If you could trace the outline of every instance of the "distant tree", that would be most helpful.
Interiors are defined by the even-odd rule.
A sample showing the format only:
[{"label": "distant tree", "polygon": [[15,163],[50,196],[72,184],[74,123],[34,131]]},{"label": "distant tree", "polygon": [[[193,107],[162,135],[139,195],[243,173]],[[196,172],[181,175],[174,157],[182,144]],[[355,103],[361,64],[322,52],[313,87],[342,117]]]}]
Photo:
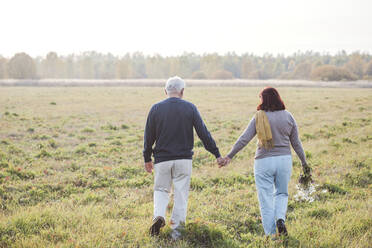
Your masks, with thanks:
[{"label": "distant tree", "polygon": [[366,67],[365,74],[367,76],[372,77],[372,60],[370,61],[369,62]]},{"label": "distant tree", "polygon": [[200,68],[200,70],[204,71],[206,74],[208,78],[213,78],[214,75],[216,71],[223,69],[223,61],[221,57],[216,53],[212,53],[214,54],[206,54],[201,57]]},{"label": "distant tree", "polygon": [[295,69],[296,65],[295,61],[292,59],[293,60],[289,60],[291,61],[289,62],[287,70],[290,72],[291,72]]},{"label": "distant tree", "polygon": [[[365,53],[359,53],[347,54],[344,50],[335,55],[323,54],[311,51],[302,52],[298,51],[290,56],[265,54],[261,56],[246,53],[240,56],[232,52],[221,55],[215,53],[199,55],[192,53],[187,53],[177,56],[163,56],[157,55],[149,56],[138,52],[120,57],[109,54],[104,54],[93,51],[89,51],[79,54],[73,54],[65,56],[58,55],[54,52],[48,53],[46,57],[36,57],[32,59],[27,54],[22,54],[23,60],[28,61],[31,69],[26,72],[14,68],[16,63],[14,57],[12,61],[13,67],[9,68],[10,62],[8,58],[0,58],[0,77],[28,77],[57,78],[87,78],[91,79],[134,78],[167,78],[173,75],[178,75],[185,78],[209,78],[224,77],[229,78],[229,73],[221,73],[221,71],[230,72],[233,78],[265,79],[272,78],[291,79],[298,78],[308,79],[312,78],[312,71],[324,65],[330,65],[344,69],[337,72],[349,71],[352,78],[370,78],[370,66],[368,62],[372,61],[372,55]],[[25,68],[25,64],[20,67]]]},{"label": "distant tree", "polygon": [[127,54],[119,60],[117,61],[116,66],[116,76],[114,77],[121,79],[133,78],[133,69],[130,54]]},{"label": "distant tree", "polygon": [[354,74],[360,79],[363,77],[365,63],[363,59],[361,58],[360,54],[356,53],[351,56],[351,58],[347,64],[346,62],[345,68],[349,70],[350,72]]},{"label": "distant tree", "polygon": [[253,61],[248,57],[243,57],[241,63],[241,78],[248,78],[246,79],[253,78],[257,78],[258,75],[256,66],[255,65]]},{"label": "distant tree", "polygon": [[346,69],[345,68],[341,68],[331,65],[323,65],[318,67],[313,70],[311,75],[312,79],[326,81],[335,81],[348,80],[353,81],[358,79],[358,77],[350,72]]},{"label": "distant tree", "polygon": [[7,59],[4,58],[0,56],[0,79],[8,78],[7,77]]},{"label": "distant tree", "polygon": [[131,58],[133,70],[132,77],[137,78],[147,78],[146,70],[145,57],[142,52],[135,52],[132,56]]},{"label": "distant tree", "polygon": [[34,61],[28,54],[24,53],[16,53],[10,60],[8,64],[8,73],[10,78],[21,79],[31,79],[36,78],[36,66]]},{"label": "distant tree", "polygon": [[202,71],[197,71],[193,72],[193,73],[191,77],[193,79],[205,79],[207,78],[206,74]]},{"label": "distant tree", "polygon": [[62,63],[61,62],[56,52],[49,52],[46,57],[46,58],[43,62],[43,71],[42,76],[48,78],[61,78],[63,73],[61,66]]},{"label": "distant tree", "polygon": [[232,79],[234,78],[232,73],[230,71],[224,70],[219,70],[215,72],[214,73],[212,76],[213,79]]},{"label": "distant tree", "polygon": [[295,68],[291,75],[291,78],[296,79],[307,79],[310,77],[312,69],[312,65],[311,64],[307,62],[303,62],[303,63],[298,64]]},{"label": "distant tree", "polygon": [[239,56],[236,55],[238,54],[232,53],[227,53],[227,54],[223,56],[223,69],[232,73],[233,77],[238,78],[242,77],[241,76],[241,65],[240,67],[241,60]]}]

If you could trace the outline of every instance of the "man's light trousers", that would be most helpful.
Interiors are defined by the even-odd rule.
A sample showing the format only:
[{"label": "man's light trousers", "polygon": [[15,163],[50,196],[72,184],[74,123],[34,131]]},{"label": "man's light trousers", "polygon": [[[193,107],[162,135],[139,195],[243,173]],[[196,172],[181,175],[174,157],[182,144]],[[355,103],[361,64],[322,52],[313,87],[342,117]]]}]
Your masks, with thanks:
[{"label": "man's light trousers", "polygon": [[158,163],[154,165],[155,176],[154,189],[154,218],[161,215],[165,220],[166,210],[169,202],[169,198],[172,182],[174,186],[174,203],[171,220],[171,226],[173,230],[179,227],[181,223],[185,223],[186,219],[188,198],[192,168],[192,159],[181,159],[179,160],[172,160]]}]

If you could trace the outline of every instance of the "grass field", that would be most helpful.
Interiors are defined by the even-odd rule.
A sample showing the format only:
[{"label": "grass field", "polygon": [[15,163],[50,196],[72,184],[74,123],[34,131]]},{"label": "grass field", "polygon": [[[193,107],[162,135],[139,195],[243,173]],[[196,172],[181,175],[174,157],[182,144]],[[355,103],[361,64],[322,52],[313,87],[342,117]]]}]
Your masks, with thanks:
[{"label": "grass field", "polygon": [[[151,105],[164,97],[162,88],[110,87],[60,88],[2,87],[0,94],[0,247],[282,247],[372,247],[372,89],[279,88],[288,110],[292,112],[297,121],[307,158],[313,168],[313,177],[318,185],[317,198],[313,203],[295,202],[294,198],[296,181],[301,171],[299,160],[295,157],[291,183],[287,227],[290,235],[287,243],[266,239],[263,235],[253,175],[253,160],[256,138],[238,155],[228,167],[219,170],[213,157],[204,150],[199,139],[195,139],[195,151],[186,230],[183,239],[175,243],[171,242],[167,235],[170,231],[168,224],[159,239],[148,237],[147,232],[152,220],[153,203],[152,198],[153,175],[144,173],[142,155],[144,123]],[[185,90],[185,99],[197,105],[221,152],[225,155],[244,129],[255,112],[260,88],[246,87],[235,88],[231,87],[192,87]]]}]

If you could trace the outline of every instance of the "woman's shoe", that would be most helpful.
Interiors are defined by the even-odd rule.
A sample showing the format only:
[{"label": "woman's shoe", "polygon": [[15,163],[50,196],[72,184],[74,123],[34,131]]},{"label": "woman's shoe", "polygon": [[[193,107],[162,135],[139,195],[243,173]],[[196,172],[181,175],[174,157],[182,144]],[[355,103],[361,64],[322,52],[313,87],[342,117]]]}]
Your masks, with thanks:
[{"label": "woman's shoe", "polygon": [[285,224],[284,220],[283,219],[279,219],[278,221],[277,219],[276,226],[277,226],[279,235],[282,235],[287,236],[288,234]]}]

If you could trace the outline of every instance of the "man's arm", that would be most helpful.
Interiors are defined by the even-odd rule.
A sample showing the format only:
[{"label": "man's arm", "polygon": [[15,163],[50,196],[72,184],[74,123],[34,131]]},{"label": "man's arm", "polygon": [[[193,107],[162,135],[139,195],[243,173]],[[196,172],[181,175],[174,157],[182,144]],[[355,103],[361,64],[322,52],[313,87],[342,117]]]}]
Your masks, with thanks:
[{"label": "man's arm", "polygon": [[197,108],[195,106],[194,110],[193,125],[196,131],[198,136],[201,140],[206,150],[213,154],[217,159],[221,157],[219,150],[217,147],[215,142],[207,128],[204,123]]},{"label": "man's arm", "polygon": [[143,155],[145,163],[151,162],[151,156],[153,152],[153,148],[152,147],[155,141],[156,137],[154,115],[154,107],[152,107],[148,115],[145,128],[144,135],[144,146]]}]

